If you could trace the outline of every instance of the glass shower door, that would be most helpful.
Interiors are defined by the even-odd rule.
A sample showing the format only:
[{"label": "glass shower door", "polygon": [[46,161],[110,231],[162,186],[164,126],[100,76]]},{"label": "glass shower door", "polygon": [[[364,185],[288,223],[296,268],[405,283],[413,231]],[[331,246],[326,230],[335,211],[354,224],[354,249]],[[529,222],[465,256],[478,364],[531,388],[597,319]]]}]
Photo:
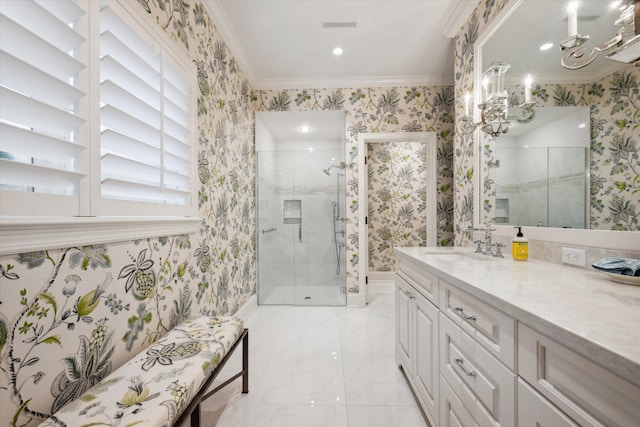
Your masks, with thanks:
[{"label": "glass shower door", "polygon": [[345,213],[344,208],[345,192],[344,175],[338,166],[325,171],[330,164],[339,165],[339,150],[311,150],[258,151],[258,296],[260,304],[331,305],[346,305],[345,244]]}]

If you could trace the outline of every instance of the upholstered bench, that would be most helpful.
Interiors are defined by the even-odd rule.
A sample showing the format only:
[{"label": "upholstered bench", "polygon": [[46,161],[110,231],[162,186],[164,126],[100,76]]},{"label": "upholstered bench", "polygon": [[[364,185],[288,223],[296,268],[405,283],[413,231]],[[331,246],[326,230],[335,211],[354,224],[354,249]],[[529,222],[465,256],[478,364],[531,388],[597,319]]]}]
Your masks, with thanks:
[{"label": "upholstered bench", "polygon": [[[248,330],[243,328],[243,321],[236,317],[200,317],[182,323],[174,328],[158,341],[146,348],[125,364],[110,374],[76,400],[64,406],[44,422],[40,426],[127,426],[179,426],[190,416],[192,427],[200,426],[200,403],[217,391],[239,377],[243,377],[242,393],[248,393]],[[207,394],[207,390],[240,342],[243,343],[243,369]]]}]

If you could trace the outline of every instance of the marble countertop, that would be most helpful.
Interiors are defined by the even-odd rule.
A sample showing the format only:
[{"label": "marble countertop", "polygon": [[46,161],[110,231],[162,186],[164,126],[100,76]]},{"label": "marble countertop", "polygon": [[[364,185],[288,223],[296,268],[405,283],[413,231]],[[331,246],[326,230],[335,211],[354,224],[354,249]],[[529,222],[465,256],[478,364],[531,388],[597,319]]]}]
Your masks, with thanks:
[{"label": "marble countertop", "polygon": [[590,268],[584,269],[534,260],[523,262],[514,261],[510,258],[498,259],[477,255],[467,251],[417,247],[395,249],[398,256],[407,257],[443,279],[480,299],[638,386],[640,386],[640,287],[621,284],[609,280],[604,274]]}]

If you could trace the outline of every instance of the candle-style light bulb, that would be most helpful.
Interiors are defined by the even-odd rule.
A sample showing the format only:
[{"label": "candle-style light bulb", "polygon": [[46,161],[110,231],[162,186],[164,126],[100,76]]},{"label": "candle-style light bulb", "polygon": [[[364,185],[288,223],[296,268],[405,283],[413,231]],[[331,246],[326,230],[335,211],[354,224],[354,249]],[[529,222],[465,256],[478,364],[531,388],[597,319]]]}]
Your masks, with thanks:
[{"label": "candle-style light bulb", "polygon": [[531,98],[531,91],[533,80],[532,76],[529,73],[525,79],[525,102],[530,102]]},{"label": "candle-style light bulb", "polygon": [[486,102],[488,94],[489,79],[488,76],[485,75],[483,78],[482,83],[483,97],[482,101],[483,103]]},{"label": "candle-style light bulb", "polygon": [[578,34],[577,25],[577,17],[578,1],[570,1],[567,7],[568,17],[568,37],[572,37]]}]

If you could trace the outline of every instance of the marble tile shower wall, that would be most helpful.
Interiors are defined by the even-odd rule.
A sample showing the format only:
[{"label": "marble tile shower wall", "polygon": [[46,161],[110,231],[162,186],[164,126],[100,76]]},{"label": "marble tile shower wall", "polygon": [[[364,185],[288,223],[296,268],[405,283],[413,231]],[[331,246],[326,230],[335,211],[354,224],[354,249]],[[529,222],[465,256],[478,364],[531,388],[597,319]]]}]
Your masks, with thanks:
[{"label": "marble tile shower wall", "polygon": [[[332,158],[340,158],[340,152],[328,150],[310,152],[300,151],[260,152],[259,208],[260,212],[260,229],[276,228],[270,233],[259,233],[259,286],[261,299],[264,300],[276,286],[307,286],[322,285],[335,282],[336,259],[333,235],[333,203],[338,201],[336,193],[339,179],[338,170],[334,168],[329,177],[321,170],[330,164]],[[301,204],[302,224],[285,224],[284,219],[284,203],[289,200],[299,200]],[[344,196],[340,201],[341,216],[344,211]],[[338,243],[344,243],[344,236],[338,234]],[[262,170],[269,170],[271,175],[263,174]],[[343,223],[338,223],[338,230],[344,227]]]},{"label": "marble tile shower wall", "polygon": [[[277,230],[259,236],[260,252],[260,287],[264,284],[263,279],[268,283],[277,282],[284,285],[305,284],[321,284],[327,277],[331,278],[335,269],[330,269],[330,275],[325,274],[327,264],[335,265],[334,243],[332,237],[333,229],[332,210],[331,203],[335,200],[335,196],[330,194],[302,194],[292,195],[275,192],[267,207],[271,212],[271,217],[277,220],[269,222]],[[282,207],[285,200],[290,200],[291,196],[301,201],[303,212],[303,220],[300,241],[298,224],[284,224],[282,220]],[[262,257],[268,257],[269,262],[262,263]]]}]

